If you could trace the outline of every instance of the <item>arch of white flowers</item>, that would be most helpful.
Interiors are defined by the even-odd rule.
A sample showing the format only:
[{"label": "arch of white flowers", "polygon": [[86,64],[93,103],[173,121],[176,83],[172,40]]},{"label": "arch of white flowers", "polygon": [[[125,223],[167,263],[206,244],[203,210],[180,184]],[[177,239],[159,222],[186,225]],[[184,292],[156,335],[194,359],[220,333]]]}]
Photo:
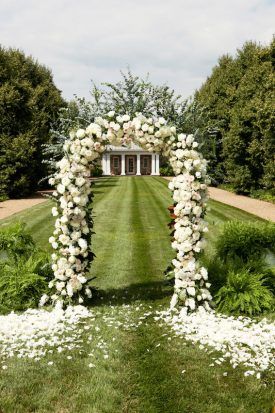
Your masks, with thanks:
[{"label": "arch of white flowers", "polygon": [[[148,151],[160,153],[168,157],[175,175],[168,187],[173,191],[174,205],[172,209],[173,227],[174,227],[172,247],[176,252],[176,257],[172,262],[175,278],[174,292],[170,306],[183,305],[189,311],[201,306],[208,309],[210,298],[207,270],[199,265],[197,257],[203,246],[203,235],[207,230],[207,226],[203,218],[205,213],[207,197],[207,185],[209,181],[206,170],[206,162],[197,150],[198,144],[192,136],[177,132],[175,126],[168,125],[164,118],[147,118],[138,113],[132,120],[128,115],[116,115],[112,110],[104,118],[99,117],[85,129],[79,129],[70,133],[70,138],[64,143],[64,158],[57,164],[58,170],[54,177],[50,179],[50,184],[55,186],[56,190],[53,195],[58,205],[52,209],[52,213],[56,218],[54,234],[49,240],[55,251],[52,255],[52,267],[55,275],[49,286],[54,290],[50,300],[60,304],[69,302],[75,298],[82,304],[84,298],[92,296],[87,275],[93,256],[91,248],[92,220],[90,207],[92,196],[90,176],[92,163],[105,151],[106,145],[129,145],[132,141]],[[45,303],[49,297],[42,296],[41,304]]]}]

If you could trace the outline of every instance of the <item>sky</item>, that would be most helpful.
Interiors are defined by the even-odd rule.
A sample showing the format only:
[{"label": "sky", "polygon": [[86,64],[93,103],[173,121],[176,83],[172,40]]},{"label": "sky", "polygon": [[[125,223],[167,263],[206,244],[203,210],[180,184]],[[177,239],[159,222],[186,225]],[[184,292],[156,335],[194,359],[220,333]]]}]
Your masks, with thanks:
[{"label": "sky", "polygon": [[157,84],[167,84],[186,99],[204,82],[221,55],[228,53],[233,54],[245,41],[252,40],[265,44],[270,42],[274,33],[275,11],[275,0],[0,0],[0,43],[6,47],[16,47],[37,59],[52,70],[55,83],[66,99],[71,99],[75,95],[88,98],[92,80],[97,84],[104,82],[117,82],[120,78],[120,72],[129,66],[134,74],[144,77],[149,71],[151,81]]}]

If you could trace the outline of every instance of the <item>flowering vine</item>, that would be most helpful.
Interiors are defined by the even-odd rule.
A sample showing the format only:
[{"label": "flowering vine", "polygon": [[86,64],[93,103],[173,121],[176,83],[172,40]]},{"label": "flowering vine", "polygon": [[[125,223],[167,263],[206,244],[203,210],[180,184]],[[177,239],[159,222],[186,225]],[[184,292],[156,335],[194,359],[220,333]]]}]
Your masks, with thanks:
[{"label": "flowering vine", "polygon": [[[81,304],[85,296],[91,298],[92,294],[87,277],[93,256],[91,248],[91,238],[93,222],[90,209],[92,194],[90,176],[91,167],[95,159],[101,156],[107,145],[127,146],[133,141],[147,151],[161,153],[168,158],[176,176],[168,185],[173,192],[174,206],[174,229],[172,246],[177,252],[176,258],[172,261],[175,277],[175,288],[170,307],[180,304],[193,311],[198,305],[208,309],[210,298],[207,270],[198,264],[197,255],[203,247],[203,235],[208,229],[203,219],[206,207],[208,177],[206,171],[206,162],[197,150],[198,144],[191,135],[177,134],[175,126],[169,126],[164,118],[147,118],[140,114],[131,120],[129,115],[116,116],[112,110],[105,118],[99,117],[85,129],[79,129],[70,133],[70,138],[64,143],[64,158],[57,164],[58,170],[55,176],[50,179],[50,184],[57,188],[53,194],[58,204],[51,211],[56,218],[54,234],[49,240],[55,251],[52,255],[54,277],[49,286],[55,290],[50,299],[60,304],[71,300],[76,297]],[[49,297],[43,296],[40,304],[44,304]]]}]

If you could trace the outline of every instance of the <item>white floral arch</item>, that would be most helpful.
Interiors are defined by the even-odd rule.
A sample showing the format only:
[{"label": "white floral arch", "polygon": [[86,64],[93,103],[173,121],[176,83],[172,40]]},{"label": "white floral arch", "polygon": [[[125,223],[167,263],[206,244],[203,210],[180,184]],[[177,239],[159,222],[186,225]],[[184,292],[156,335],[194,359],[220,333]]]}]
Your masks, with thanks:
[{"label": "white floral arch", "polygon": [[[51,297],[52,301],[62,304],[77,298],[81,304],[85,296],[91,297],[92,293],[86,277],[93,254],[90,248],[93,221],[89,209],[92,197],[90,174],[92,164],[104,151],[107,145],[129,145],[132,141],[148,151],[160,153],[168,157],[175,174],[168,187],[173,191],[174,206],[172,216],[174,220],[174,230],[172,247],[177,253],[176,258],[172,261],[175,277],[174,293],[171,302],[171,308],[181,303],[187,310],[194,310],[201,305],[208,310],[210,298],[207,270],[199,265],[197,257],[203,246],[203,235],[207,230],[207,225],[203,219],[206,209],[208,177],[206,171],[206,162],[197,150],[198,144],[191,135],[178,134],[175,127],[167,124],[164,118],[147,118],[140,114],[131,120],[129,115],[116,115],[112,110],[105,118],[99,117],[85,129],[79,129],[70,133],[70,138],[64,143],[64,158],[57,164],[58,170],[54,178],[50,178],[50,184],[56,186],[54,195],[58,205],[51,210],[56,219],[54,234],[49,240],[55,252],[52,256],[54,277],[49,286],[55,290]],[[42,304],[49,298],[45,294],[42,298]]]}]

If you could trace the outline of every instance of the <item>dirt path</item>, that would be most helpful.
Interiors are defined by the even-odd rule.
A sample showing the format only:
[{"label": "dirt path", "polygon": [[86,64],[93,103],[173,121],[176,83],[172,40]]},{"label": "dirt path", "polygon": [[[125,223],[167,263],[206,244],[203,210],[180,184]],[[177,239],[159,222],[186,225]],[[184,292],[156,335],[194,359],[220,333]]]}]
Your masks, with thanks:
[{"label": "dirt path", "polygon": [[[229,192],[225,190],[213,187],[209,187],[209,194],[211,199],[218,201],[223,203],[243,210],[247,212],[258,216],[261,218],[275,222],[275,204],[247,197],[248,196],[237,195],[233,193]],[[169,180],[173,179],[170,177],[165,177],[165,179]]]},{"label": "dirt path", "polygon": [[47,198],[43,197],[41,194],[37,194],[29,198],[23,199],[13,199],[1,202],[0,203],[0,219],[3,219],[8,217],[19,212],[41,203],[47,201]]}]

